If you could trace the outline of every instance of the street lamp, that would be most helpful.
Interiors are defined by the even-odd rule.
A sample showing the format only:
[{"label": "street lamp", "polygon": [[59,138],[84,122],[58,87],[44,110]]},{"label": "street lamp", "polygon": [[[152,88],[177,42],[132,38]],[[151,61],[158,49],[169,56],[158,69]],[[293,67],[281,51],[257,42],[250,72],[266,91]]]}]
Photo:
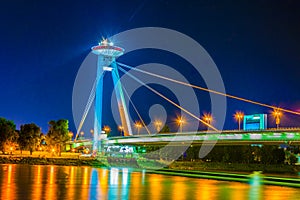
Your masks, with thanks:
[{"label": "street lamp", "polygon": [[238,130],[240,130],[241,126],[241,121],[244,117],[244,113],[240,111],[237,111],[234,115],[235,120],[238,122]]},{"label": "street lamp", "polygon": [[122,135],[122,131],[123,133],[124,127],[120,125],[119,124],[118,129],[120,132],[121,137]]},{"label": "street lamp", "polygon": [[211,114],[212,113],[204,113],[203,117],[202,118],[208,125],[212,125],[211,124],[213,120],[213,118]]},{"label": "street lamp", "polygon": [[110,127],[106,125],[106,127],[105,125],[103,129],[107,135],[110,133],[111,129]]},{"label": "street lamp", "polygon": [[137,127],[138,135],[140,135],[140,130],[142,127],[142,125],[138,120],[135,124],[136,129]]},{"label": "street lamp", "polygon": [[93,137],[94,135],[94,130],[92,129],[90,129],[90,132]]},{"label": "street lamp", "polygon": [[80,132],[81,138],[82,139],[83,139],[84,133],[83,131]]},{"label": "street lamp", "polygon": [[73,133],[74,132],[69,131],[68,136],[70,137],[70,141],[72,141]]},{"label": "street lamp", "polygon": [[279,108],[274,108],[273,112],[272,113],[272,114],[275,119],[277,130],[279,128],[280,120],[281,122],[282,113]]},{"label": "street lamp", "polygon": [[162,122],[160,120],[156,120],[155,119],[154,124],[156,128],[157,133],[159,133],[160,129],[161,131]]},{"label": "street lamp", "polygon": [[180,127],[180,131],[182,134],[183,128],[183,124],[185,124],[185,119],[181,116],[179,117],[178,117],[176,121],[177,123]]}]

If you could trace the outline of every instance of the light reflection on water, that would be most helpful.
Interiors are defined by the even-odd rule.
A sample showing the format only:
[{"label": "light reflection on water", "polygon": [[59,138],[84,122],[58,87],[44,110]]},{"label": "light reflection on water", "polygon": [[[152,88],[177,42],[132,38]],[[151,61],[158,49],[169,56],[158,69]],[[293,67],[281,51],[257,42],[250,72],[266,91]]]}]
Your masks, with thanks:
[{"label": "light reflection on water", "polygon": [[193,199],[209,200],[216,199],[273,199],[298,199],[300,195],[300,189],[274,186],[265,186],[258,184],[247,184],[235,182],[228,182],[222,181],[162,175],[145,173],[145,170],[141,171],[135,171],[125,168],[115,168],[107,169],[86,167],[64,166],[17,165],[6,164],[8,165],[0,165],[0,199],[62,199],[180,199],[184,200]]}]

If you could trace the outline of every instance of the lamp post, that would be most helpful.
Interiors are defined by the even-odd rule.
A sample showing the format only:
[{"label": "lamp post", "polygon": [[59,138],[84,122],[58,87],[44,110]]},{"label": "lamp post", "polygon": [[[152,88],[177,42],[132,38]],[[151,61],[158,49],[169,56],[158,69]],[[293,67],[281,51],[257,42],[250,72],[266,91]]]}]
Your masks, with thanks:
[{"label": "lamp post", "polygon": [[282,115],[282,113],[279,108],[274,108],[273,112],[272,113],[272,114],[275,119],[276,127],[278,130],[279,127]]},{"label": "lamp post", "polygon": [[156,128],[157,133],[159,133],[160,129],[161,131],[162,122],[160,120],[156,120],[155,119],[154,124]]},{"label": "lamp post", "polygon": [[204,113],[203,117],[202,118],[208,125],[212,125],[211,124],[213,120],[213,118],[211,114],[212,113]]},{"label": "lamp post", "polygon": [[181,134],[183,130],[183,126],[185,123],[185,121],[183,117],[181,116],[179,117],[178,117],[176,121],[180,128],[180,129]]},{"label": "lamp post", "polygon": [[124,129],[124,127],[120,125],[119,124],[118,129],[120,131],[120,135],[121,137]]},{"label": "lamp post", "polygon": [[106,127],[105,125],[103,129],[108,136],[111,130],[111,128],[110,127],[106,125]]},{"label": "lamp post", "polygon": [[93,137],[94,135],[94,130],[92,129],[90,129],[90,132]]},{"label": "lamp post", "polygon": [[68,136],[70,137],[70,141],[72,141],[73,133],[74,132],[69,131]]},{"label": "lamp post", "polygon": [[234,115],[235,120],[238,122],[238,130],[240,130],[241,126],[241,121],[244,117],[244,113],[240,111],[237,111]]},{"label": "lamp post", "polygon": [[137,132],[139,136],[140,134],[140,130],[142,127],[142,125],[138,120],[135,124],[135,128],[136,127],[138,132]]},{"label": "lamp post", "polygon": [[81,141],[83,139],[84,133],[83,131],[80,132],[81,137]]}]

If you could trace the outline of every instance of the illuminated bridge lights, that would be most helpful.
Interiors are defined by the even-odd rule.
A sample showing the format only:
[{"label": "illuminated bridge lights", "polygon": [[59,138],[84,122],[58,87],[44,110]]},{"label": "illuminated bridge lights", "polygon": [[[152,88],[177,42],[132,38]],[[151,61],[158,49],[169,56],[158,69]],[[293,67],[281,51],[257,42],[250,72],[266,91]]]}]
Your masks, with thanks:
[{"label": "illuminated bridge lights", "polygon": [[243,135],[239,134],[235,134],[235,138],[238,139],[242,139],[243,137]]},{"label": "illuminated bridge lights", "polygon": [[[221,144],[257,144],[257,143],[264,144],[280,144],[284,142],[293,142],[293,144],[300,144],[300,130],[298,129],[294,131],[290,130],[288,132],[260,131],[255,131],[239,133],[234,133],[234,131],[224,133],[220,134],[215,134],[211,133],[206,135],[206,132],[195,132],[172,134],[167,134],[145,135],[136,136],[116,137],[112,137],[104,139],[102,145],[125,144],[162,144],[166,144],[172,142],[177,144],[181,144],[184,142],[192,141],[194,143],[201,143],[205,140],[206,141],[217,141]],[[91,145],[92,141],[85,140],[83,145]],[[78,143],[83,143],[79,141],[77,143],[71,142],[73,148],[79,145]]]},{"label": "illuminated bridge lights", "polygon": [[256,132],[252,131],[251,133],[231,134],[233,133],[219,134],[215,134],[195,133],[191,133],[171,134],[155,135],[147,136],[149,135],[135,136],[121,138],[119,137],[115,139],[113,137],[108,139],[106,142],[108,144],[115,144],[116,142],[120,144],[124,143],[153,143],[151,144],[160,143],[177,142],[177,143],[189,141],[197,142],[201,142],[205,140],[208,141],[214,141],[218,140],[219,143],[226,142],[248,142],[254,141],[257,142],[269,142],[276,141],[274,142],[291,141],[300,141],[300,134],[297,132],[287,132],[289,133],[284,132],[278,133],[280,132]]},{"label": "illuminated bridge lights", "polygon": [[286,133],[286,138],[291,139],[293,139],[297,136],[295,134],[289,133],[287,135]]},{"label": "illuminated bridge lights", "polygon": [[218,139],[223,140],[238,140],[243,138],[243,136],[241,135],[237,136],[239,135],[233,134],[228,134],[224,135],[220,135],[218,138]]},{"label": "illuminated bridge lights", "polygon": [[262,139],[262,134],[250,134],[250,139],[253,140],[258,140]]}]

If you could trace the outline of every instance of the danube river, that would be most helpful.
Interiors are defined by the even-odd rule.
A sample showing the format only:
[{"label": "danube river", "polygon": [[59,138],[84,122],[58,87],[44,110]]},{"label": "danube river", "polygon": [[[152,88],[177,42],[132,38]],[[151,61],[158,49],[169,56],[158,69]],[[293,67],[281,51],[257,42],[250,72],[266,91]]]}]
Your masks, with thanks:
[{"label": "danube river", "polygon": [[19,165],[8,164],[0,165],[0,200],[13,200],[18,199],[22,200],[29,199],[74,199],[78,200],[95,199],[149,199],[153,200],[164,199],[184,199],[188,200],[193,199],[209,200],[220,199],[273,199],[287,200],[290,199],[299,199],[300,195],[300,189],[294,188],[274,186],[253,185],[244,183],[222,181],[162,175],[147,173],[144,171],[135,171],[131,169],[123,168],[114,168],[108,169],[87,167],[65,166]]}]

